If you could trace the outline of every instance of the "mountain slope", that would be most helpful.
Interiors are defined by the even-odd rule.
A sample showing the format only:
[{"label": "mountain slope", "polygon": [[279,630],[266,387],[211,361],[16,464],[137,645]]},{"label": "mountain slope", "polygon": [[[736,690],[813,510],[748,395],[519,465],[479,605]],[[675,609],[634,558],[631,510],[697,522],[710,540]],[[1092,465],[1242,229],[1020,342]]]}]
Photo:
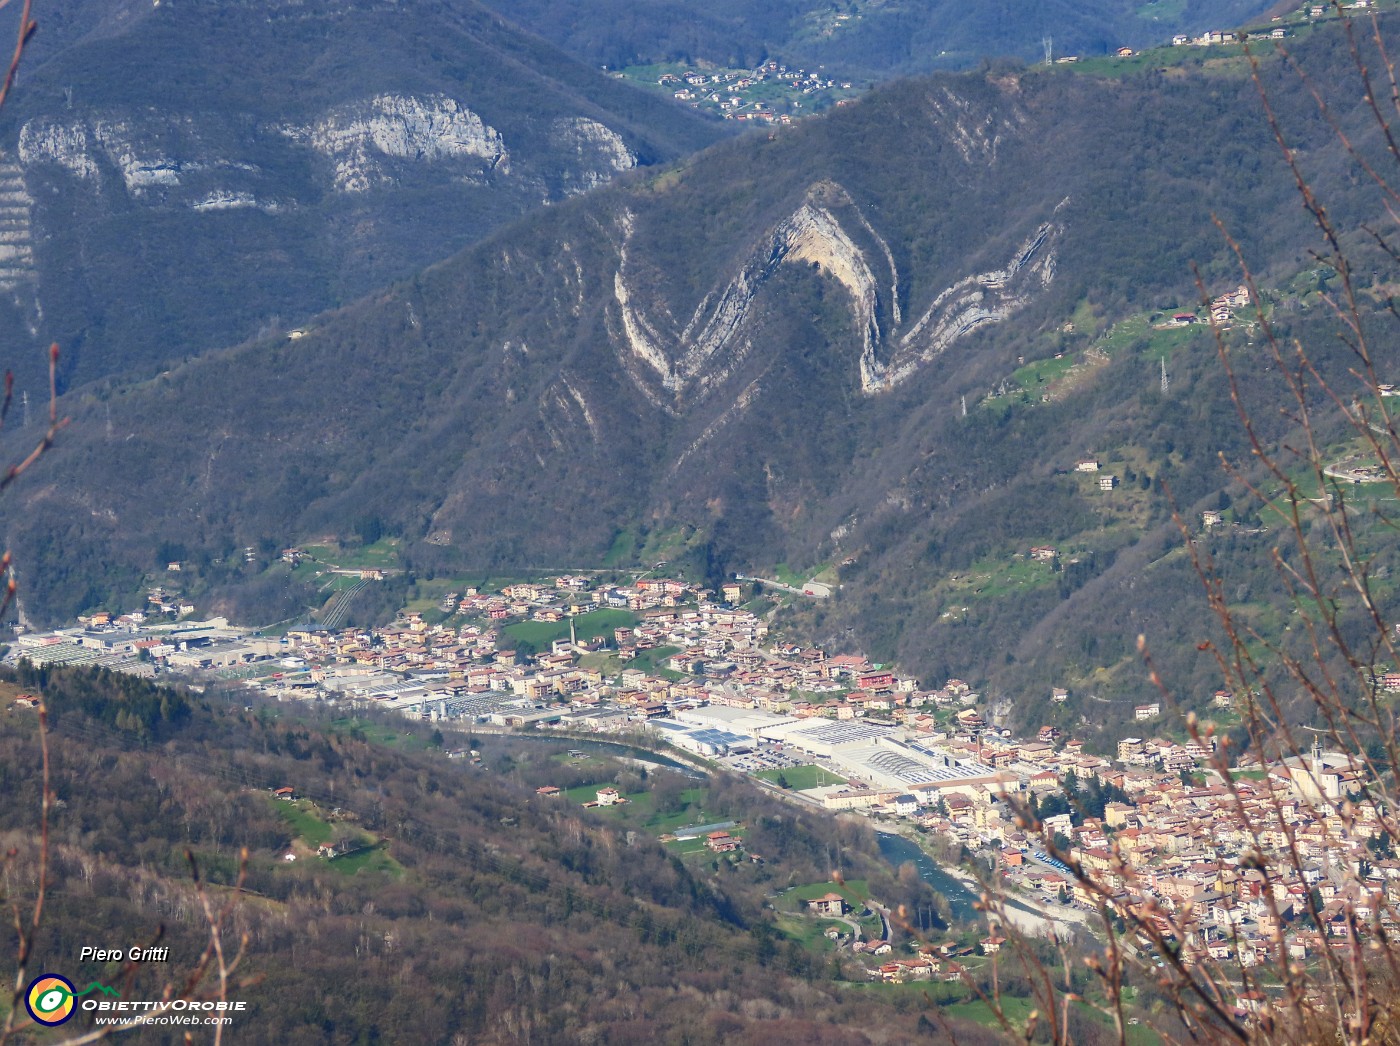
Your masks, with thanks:
[{"label": "mountain slope", "polygon": [[[645,548],[648,534],[692,533],[690,569],[711,574],[775,563],[842,563],[846,591],[806,625],[934,677],[974,667],[1009,690],[1128,663],[1134,616],[1177,631],[1190,626],[1192,605],[1151,595],[1182,591],[1190,567],[1175,557],[1169,493],[1186,509],[1225,486],[1216,455],[1244,447],[1209,337],[1154,331],[1147,316],[1192,306],[1194,262],[1213,293],[1238,283],[1237,268],[1210,215],[1235,232],[1261,279],[1285,282],[1307,265],[1311,234],[1247,80],[1229,64],[1114,81],[1067,75],[944,77],[898,85],[784,135],[722,144],[691,163],[560,206],[414,278],[314,322],[302,340],[266,339],[71,401],[76,426],[24,487],[4,522],[20,551],[30,612],[62,615],[136,588],[167,541],[211,561],[246,545],[284,546],[370,518],[403,540],[415,571],[575,565]],[[1335,217],[1351,225],[1368,216],[1365,190],[1341,178],[1307,94],[1286,77],[1270,84],[1308,166],[1328,189]],[[972,598],[965,579],[1044,542],[1067,542],[1064,573]],[[1123,489],[1107,499],[1069,472],[1083,456],[1103,457]],[[1340,77],[1346,44],[1326,36],[1303,57]],[[1321,341],[1323,326],[1288,300],[1277,319]],[[1274,395],[1267,365],[1257,358],[1252,394]],[[1142,572],[1161,561],[1170,579],[1135,589]],[[1043,397],[1030,371],[1065,375]],[[1172,393],[1156,391],[1167,356]],[[1130,691],[1136,681],[1119,675],[1103,685]],[[286,578],[260,577],[263,594]]]},{"label": "mountain slope", "polygon": [[[310,7],[247,0],[240,3],[178,3],[102,12],[83,2],[60,8],[59,43],[38,49],[4,118],[5,162],[0,168],[6,220],[0,328],[12,346],[59,341],[65,348],[62,378],[67,385],[115,373],[144,375],[170,360],[295,325],[305,317],[448,255],[522,213],[592,188],[625,170],[686,154],[723,133],[701,118],[600,75],[504,23],[471,0],[418,0],[402,5],[360,0]],[[31,366],[21,370],[22,388],[39,389]]]},{"label": "mountain slope", "polygon": [[581,4],[576,0],[488,0],[500,13],[590,63],[615,67],[677,60],[750,68],[770,58],[808,67],[823,66],[844,76],[882,81],[898,75],[967,67],[989,57],[1010,56],[1040,60],[1048,37],[1056,55],[1092,55],[1168,42],[1175,33],[1229,28],[1255,18],[1276,5],[1266,0],[1140,4],[1134,0],[1050,0],[1027,7],[1009,0],[972,4],[949,1],[857,0],[840,4],[787,0],[755,6],[730,0],[609,0]]},{"label": "mountain slope", "polygon": [[[741,817],[764,862],[685,860],[648,833],[562,798],[542,799],[534,788],[570,777],[600,785],[627,768],[615,759],[562,760],[570,743],[476,736],[484,765],[448,759],[426,725],[297,708],[210,701],[102,672],[23,671],[0,682],[2,776],[16,798],[0,814],[16,903],[32,902],[39,846],[38,803],[29,801],[38,749],[36,715],[10,706],[20,689],[44,695],[54,729],[49,740],[55,805],[47,838],[52,860],[42,928],[31,960],[40,968],[113,985],[127,998],[159,998],[166,982],[180,992],[208,937],[189,871],[192,854],[217,911],[229,904],[223,947],[245,954],[229,993],[247,1008],[236,1020],[260,1040],[293,1043],[372,1041],[513,1044],[529,1042],[866,1043],[910,1040],[918,1016],[875,995],[838,990],[821,958],[788,939],[764,902],[793,882],[824,881],[829,851],[890,905],[933,902],[926,886],[898,882],[880,858],[870,827],[799,810],[732,778],[677,782],[666,772],[624,777],[642,802],[689,787],[716,813]],[[157,930],[169,961],[135,966],[78,957],[84,941],[146,943]],[[329,860],[317,854],[317,840],[368,843],[371,849]],[[301,798],[281,803],[270,794],[285,785]],[[91,1031],[91,1014],[79,1013],[70,1028]],[[976,1043],[997,1040],[960,1027]],[[242,865],[243,893],[230,891]]]}]

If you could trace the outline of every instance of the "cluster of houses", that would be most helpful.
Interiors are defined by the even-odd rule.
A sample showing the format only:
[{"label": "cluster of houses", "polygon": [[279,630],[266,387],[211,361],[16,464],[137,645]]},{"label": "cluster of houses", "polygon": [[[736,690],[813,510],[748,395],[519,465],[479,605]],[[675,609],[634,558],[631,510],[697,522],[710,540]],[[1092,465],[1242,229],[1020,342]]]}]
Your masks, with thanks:
[{"label": "cluster of houses", "polygon": [[[279,661],[290,670],[247,681],[277,696],[342,697],[429,718],[467,716],[504,725],[557,724],[591,732],[630,730],[640,722],[669,718],[678,710],[708,705],[779,712],[794,718],[854,719],[873,713],[906,714],[913,703],[938,700],[934,694],[915,695],[916,684],[857,656],[828,657],[823,650],[782,643],[767,647],[767,624],[736,605],[744,591],[738,584],[724,585],[723,600],[672,579],[641,579],[628,586],[591,586],[588,578],[561,577],[548,584],[517,584],[495,593],[449,594],[441,606],[455,617],[430,625],[421,613],[408,612],[390,627],[332,631],[309,626],[288,631]],[[604,607],[629,610],[636,619],[600,637],[559,639],[525,657],[506,629],[512,622],[530,621],[575,625],[582,615]],[[592,655],[605,655],[614,666],[605,673]],[[645,655],[646,670],[629,667]]]},{"label": "cluster of houses", "polygon": [[[1173,46],[1214,46],[1238,43],[1241,37],[1238,30],[1210,30],[1194,37],[1184,34],[1176,34],[1172,40]],[[1273,27],[1267,33],[1248,34],[1250,39],[1284,39],[1287,35],[1287,30],[1283,27]]]},{"label": "cluster of houses", "polygon": [[659,86],[671,90],[674,98],[693,107],[710,109],[730,120],[788,124],[793,119],[789,113],[775,110],[771,101],[777,87],[794,109],[804,108],[803,99],[833,94],[843,101],[853,96],[856,91],[852,83],[831,78],[820,72],[790,68],[776,61],[770,61],[750,71],[715,70],[705,71],[690,69],[662,74],[657,81]]},{"label": "cluster of houses", "polygon": [[[893,944],[886,938],[863,939],[853,932],[847,946],[854,955],[874,957],[876,962],[865,969],[870,978],[896,983],[933,980],[956,982],[963,980],[968,971],[960,960],[978,954],[991,955],[1000,950],[1007,940],[994,931],[973,947],[952,939],[933,945],[916,940],[911,942],[912,958],[887,958],[894,950]],[[829,892],[822,896],[805,901],[804,906],[811,915],[826,918],[842,918],[851,910],[842,894]],[[841,940],[846,935],[834,928],[825,932],[828,939]]]},{"label": "cluster of houses", "polygon": [[[1265,30],[1249,31],[1243,34],[1237,30],[1211,30],[1194,37],[1184,34],[1174,35],[1172,42],[1174,46],[1211,46],[1238,43],[1242,35],[1253,41],[1285,39],[1290,33],[1287,25],[1275,25]],[[1332,16],[1335,9],[1332,3],[1309,3],[1298,10],[1293,17],[1298,25]],[[1365,11],[1375,7],[1377,0],[1354,0],[1341,6],[1343,11]],[[1274,23],[1286,21],[1284,16],[1280,15],[1273,18]]]},{"label": "cluster of houses", "polygon": [[[1379,843],[1384,837],[1375,808],[1347,800],[1367,783],[1367,772],[1355,758],[1314,748],[1309,754],[1285,759],[1233,783],[1203,786],[1180,774],[1209,755],[1200,746],[1126,737],[1120,743],[1117,761],[1071,754],[1073,741],[1041,762],[1054,770],[1025,779],[1030,793],[1060,794],[1065,773],[1072,769],[1081,782],[1095,780],[1118,789],[1129,801],[1104,803],[1102,815],[1078,817],[1064,811],[1044,818],[1039,832],[1026,831],[1002,796],[987,793],[950,797],[938,811],[920,814],[920,825],[994,858],[1005,880],[1021,891],[1041,896],[1048,904],[1067,903],[1094,909],[1105,903],[1147,919],[1156,936],[1177,946],[1185,963],[1227,959],[1247,966],[1274,960],[1281,942],[1291,957],[1299,961],[1359,946],[1370,932],[1395,933],[1387,910],[1400,899],[1400,863]],[[1076,866],[1089,873],[1098,889],[1085,886],[1070,870]],[[1321,931],[1309,916],[1312,905],[1319,909]],[[1047,839],[1059,840],[1053,857]]]},{"label": "cluster of houses", "polygon": [[[952,766],[997,767],[999,773],[928,780],[903,789],[863,787],[854,780],[828,794],[828,807],[914,819],[923,830],[960,843],[993,862],[1012,890],[1055,904],[1097,909],[1104,903],[1144,918],[1154,933],[1128,943],[1150,949],[1150,936],[1169,942],[1189,965],[1212,960],[1252,965],[1276,959],[1280,946],[1298,962],[1341,953],[1346,960],[1373,933],[1394,934],[1390,910],[1400,899],[1400,862],[1392,853],[1374,805],[1348,802],[1366,787],[1369,774],[1356,758],[1315,747],[1306,755],[1245,767],[1232,786],[1204,784],[1194,771],[1213,756],[1209,745],[1158,738],[1124,737],[1114,759],[1090,754],[1048,725],[1029,741],[1015,741],[981,721],[981,714],[970,707],[954,718],[955,728],[911,746],[920,752],[938,753]],[[1061,796],[1070,773],[1084,786],[1097,782],[1125,801],[1106,801],[1097,815],[1063,812],[1044,817],[1038,831],[1025,829],[1019,806],[1031,797]],[[923,979],[940,975],[924,954],[871,970],[888,979]],[[834,892],[808,903],[816,914],[842,914],[845,902]],[[1228,710],[1234,695],[1219,690],[1211,703]],[[1400,672],[1377,678],[1379,685],[1400,688]],[[1087,887],[1070,869],[1088,871],[1098,889]],[[1161,713],[1148,704],[1138,714]]]},{"label": "cluster of houses", "polygon": [[1221,329],[1228,329],[1232,323],[1236,310],[1249,306],[1252,300],[1247,286],[1242,284],[1234,290],[1211,299],[1209,311],[1212,324]]}]

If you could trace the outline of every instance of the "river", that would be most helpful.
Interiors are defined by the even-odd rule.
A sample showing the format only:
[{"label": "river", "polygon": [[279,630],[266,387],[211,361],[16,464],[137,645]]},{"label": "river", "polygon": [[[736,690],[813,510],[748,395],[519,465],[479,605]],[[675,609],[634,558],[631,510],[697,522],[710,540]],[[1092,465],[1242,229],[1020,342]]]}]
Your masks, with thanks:
[{"label": "river", "polygon": [[[986,917],[973,906],[980,898],[980,890],[969,886],[940,866],[907,837],[886,831],[879,831],[879,848],[884,859],[895,868],[907,861],[913,862],[923,881],[948,900],[951,912],[955,919],[983,923]],[[1084,923],[1083,915],[1071,909],[1057,909],[1053,912],[1032,906],[1014,897],[1003,897],[1000,910],[1003,917],[1023,932],[1033,936],[1051,932],[1060,922]]]},{"label": "river", "polygon": [[960,881],[945,871],[930,857],[914,843],[901,835],[879,832],[878,843],[881,854],[890,865],[896,869],[905,862],[912,862],[925,883],[947,900],[954,919],[960,921],[975,921],[980,919],[980,914],[973,908],[979,897]]}]

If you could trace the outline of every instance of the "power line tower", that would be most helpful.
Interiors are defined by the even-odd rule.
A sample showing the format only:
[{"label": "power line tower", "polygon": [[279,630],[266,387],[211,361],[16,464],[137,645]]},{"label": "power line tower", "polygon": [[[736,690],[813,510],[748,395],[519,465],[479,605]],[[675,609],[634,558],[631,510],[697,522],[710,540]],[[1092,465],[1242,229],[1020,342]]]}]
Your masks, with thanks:
[{"label": "power line tower", "polygon": [[1168,395],[1170,384],[1169,376],[1166,368],[1165,355],[1160,359],[1161,367],[1160,390],[1163,396]]},{"label": "power line tower", "polygon": [[29,404],[29,399],[27,391],[23,391],[21,396],[22,410],[22,418],[21,422],[22,428],[27,429],[30,421]]},{"label": "power line tower", "polygon": [[1053,38],[1045,35],[1042,39],[1045,57],[1046,66],[1053,65]]}]

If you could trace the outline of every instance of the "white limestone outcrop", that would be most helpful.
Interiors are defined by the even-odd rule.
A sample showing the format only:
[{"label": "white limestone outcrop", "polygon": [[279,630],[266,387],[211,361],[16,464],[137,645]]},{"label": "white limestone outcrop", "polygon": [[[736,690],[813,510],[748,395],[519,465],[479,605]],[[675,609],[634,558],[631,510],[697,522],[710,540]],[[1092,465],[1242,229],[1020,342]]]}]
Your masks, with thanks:
[{"label": "white limestone outcrop", "polygon": [[621,172],[629,170],[638,165],[638,157],[627,145],[620,134],[598,121],[583,117],[557,119],[552,126],[552,138],[557,146],[574,161],[567,170],[566,195],[575,195],[605,183]]},{"label": "white limestone outcrop", "polygon": [[702,300],[683,328],[677,330],[665,305],[644,309],[628,278],[628,246],[632,233],[632,215],[619,220],[623,239],[614,280],[615,338],[621,361],[635,384],[653,403],[673,413],[723,383],[753,348],[744,327],[758,289],[785,262],[813,263],[845,289],[860,338],[859,383],[864,394],[873,395],[903,383],[955,343],[987,325],[1001,322],[1025,306],[1054,279],[1058,241],[1064,230],[1058,216],[1066,201],[1019,246],[1004,267],[964,277],[938,294],[918,319],[903,331],[900,278],[890,248],[840,187],[825,183],[813,186],[802,205],[756,244],[741,269]]},{"label": "white limestone outcrop", "polygon": [[306,145],[332,161],[334,186],[339,192],[356,193],[396,185],[395,162],[426,163],[472,161],[475,166],[508,174],[510,155],[500,133],[485,123],[477,114],[446,95],[417,96],[385,94],[332,110],[311,126],[284,126],[280,131],[292,140]]}]

